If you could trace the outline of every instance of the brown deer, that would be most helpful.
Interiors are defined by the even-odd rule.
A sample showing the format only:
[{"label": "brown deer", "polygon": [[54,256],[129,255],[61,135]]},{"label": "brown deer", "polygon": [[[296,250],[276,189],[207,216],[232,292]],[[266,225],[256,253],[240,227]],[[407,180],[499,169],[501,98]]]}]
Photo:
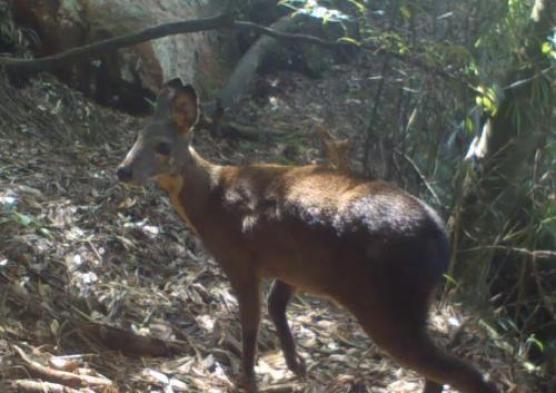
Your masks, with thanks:
[{"label": "brown deer", "polygon": [[254,369],[261,302],[261,281],[265,278],[275,278],[268,300],[269,313],[275,325],[288,368],[301,377],[305,372],[304,361],[297,355],[295,343],[286,318],[286,308],[295,291],[301,290],[331,298],[351,312],[371,338],[400,364],[416,371],[425,377],[424,393],[439,393],[445,383],[464,393],[496,393],[496,389],[471,365],[436,348],[426,332],[427,316],[430,302],[449,260],[448,240],[439,216],[422,201],[385,182],[370,182],[340,173],[329,166],[287,166],[262,164],[246,166],[219,166],[204,160],[191,146],[192,130],[199,116],[198,98],[193,88],[175,79],[166,83],[158,97],[154,117],[139,133],[137,140],[117,170],[120,181],[138,184],[154,179],[168,194],[173,205],[182,218],[196,233],[226,273],[238,298],[242,336],[242,364],[245,387],[249,393],[257,392]]}]

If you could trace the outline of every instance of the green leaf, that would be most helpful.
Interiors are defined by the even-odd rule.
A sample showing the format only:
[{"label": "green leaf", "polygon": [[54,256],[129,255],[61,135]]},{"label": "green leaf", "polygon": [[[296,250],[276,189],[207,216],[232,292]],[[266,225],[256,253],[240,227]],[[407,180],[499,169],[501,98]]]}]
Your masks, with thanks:
[{"label": "green leaf", "polygon": [[286,7],[295,11],[297,11],[300,9],[294,5],[288,0],[282,0],[278,2],[278,6],[282,6]]},{"label": "green leaf", "polygon": [[541,352],[544,352],[545,347],[543,343],[534,336],[536,335],[533,334],[527,338],[526,343],[532,346],[536,346]]},{"label": "green leaf", "polygon": [[44,237],[49,238],[52,236],[50,231],[49,229],[45,227],[42,227],[38,229],[39,234],[43,235]]},{"label": "green leaf", "polygon": [[367,8],[363,3],[356,0],[346,0],[350,3],[357,7],[357,8],[360,13],[363,13],[367,11]]},{"label": "green leaf", "polygon": [[408,6],[404,5],[400,7],[400,12],[402,16],[405,20],[409,20],[410,19],[412,14],[410,9]]},{"label": "green leaf", "polygon": [[360,42],[350,37],[345,36],[338,39],[338,42],[344,42],[352,44],[356,46],[360,46],[361,44]]},{"label": "green leaf", "polygon": [[25,227],[27,227],[31,225],[35,221],[33,217],[14,211],[13,214],[16,221],[17,222],[21,225]]},{"label": "green leaf", "polygon": [[504,95],[503,90],[496,84],[491,87],[487,87],[480,85],[477,89],[482,95],[476,97],[476,103],[484,108],[488,112],[493,116],[496,114],[498,107],[498,103],[502,100]]},{"label": "green leaf", "polygon": [[57,335],[60,329],[60,323],[55,319],[53,319],[50,324],[50,330],[53,335]]},{"label": "green leaf", "polygon": [[455,286],[458,286],[458,283],[451,275],[445,274],[443,275],[447,282]]},{"label": "green leaf", "polygon": [[475,131],[474,129],[474,127],[475,129],[473,120],[469,117],[466,117],[465,120],[464,127],[465,125],[465,130],[468,135],[473,135]]}]

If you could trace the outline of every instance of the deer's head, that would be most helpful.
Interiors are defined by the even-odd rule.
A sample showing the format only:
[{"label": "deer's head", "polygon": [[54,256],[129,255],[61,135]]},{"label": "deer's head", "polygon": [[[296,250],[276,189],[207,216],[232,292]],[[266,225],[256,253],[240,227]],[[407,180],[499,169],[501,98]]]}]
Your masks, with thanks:
[{"label": "deer's head", "polygon": [[197,95],[192,85],[183,85],[180,79],[173,79],[165,84],[157,98],[155,114],[148,123],[139,133],[136,141],[118,168],[117,173],[119,180],[123,182],[141,185],[152,179],[164,176],[178,174],[184,165],[185,152],[191,139],[192,129],[199,117],[199,108]]}]

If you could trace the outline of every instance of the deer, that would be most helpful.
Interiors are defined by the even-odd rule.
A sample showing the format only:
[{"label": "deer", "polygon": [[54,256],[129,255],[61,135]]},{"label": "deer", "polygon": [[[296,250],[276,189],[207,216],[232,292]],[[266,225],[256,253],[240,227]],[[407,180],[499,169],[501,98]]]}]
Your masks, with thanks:
[{"label": "deer", "polygon": [[362,179],[336,170],[328,165],[312,165],[294,166],[267,164],[236,166],[211,163],[196,152],[192,144],[195,126],[200,116],[199,99],[193,86],[184,84],[178,77],[165,83],[158,94],[154,114],[140,131],[135,142],[115,172],[121,182],[140,185],[153,181],[166,192],[172,205],[186,225],[200,238],[204,248],[212,255],[226,275],[237,298],[242,342],[240,387],[249,393],[258,392],[254,369],[261,312],[262,283],[267,279],[273,280],[268,297],[268,313],[275,327],[287,367],[300,378],[307,374],[304,359],[298,355],[286,314],[288,304],[296,292],[301,291],[331,299],[352,314],[369,337],[394,360],[425,377],[423,393],[440,393],[446,383],[461,393],[498,393],[496,386],[471,364],[445,352],[434,344],[427,331],[428,313],[435,291],[447,268],[450,253],[448,236],[439,215],[423,201],[389,183]]}]

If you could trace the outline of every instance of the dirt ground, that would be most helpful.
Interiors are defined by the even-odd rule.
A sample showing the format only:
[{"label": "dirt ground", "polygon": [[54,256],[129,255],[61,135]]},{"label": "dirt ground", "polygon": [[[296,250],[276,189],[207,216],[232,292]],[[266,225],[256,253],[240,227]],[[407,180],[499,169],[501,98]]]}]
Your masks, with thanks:
[{"label": "dirt ground", "polygon": [[[13,89],[3,77],[0,83],[0,335],[0,391],[163,392],[231,392],[239,370],[240,335],[236,301],[222,272],[191,233],[185,229],[162,192],[151,186],[144,189],[124,188],[116,182],[114,171],[144,120],[101,108],[44,74],[20,89]],[[347,313],[324,300],[300,294],[289,307],[289,319],[309,372],[305,380],[296,379],[286,368],[271,324],[265,314],[259,342],[260,355],[257,368],[261,392],[420,392],[423,380],[389,360],[367,337]],[[313,81],[292,73],[266,75],[261,83],[271,87],[268,94],[245,102],[234,116],[246,127],[260,128],[262,135],[257,141],[235,137],[215,138],[200,129],[195,144],[204,155],[220,163],[262,161],[301,163],[320,160],[319,144],[312,128],[316,119],[327,119],[327,124],[339,135],[362,127],[363,119],[355,115],[368,103],[356,98],[339,101],[335,97],[347,95],[351,83],[367,80],[352,69],[336,69],[324,80]],[[489,326],[489,319],[449,301],[441,301],[431,313],[431,326],[435,339],[462,357],[467,357],[488,373],[504,392],[543,392],[549,389],[508,350],[508,338],[497,336]]]}]

